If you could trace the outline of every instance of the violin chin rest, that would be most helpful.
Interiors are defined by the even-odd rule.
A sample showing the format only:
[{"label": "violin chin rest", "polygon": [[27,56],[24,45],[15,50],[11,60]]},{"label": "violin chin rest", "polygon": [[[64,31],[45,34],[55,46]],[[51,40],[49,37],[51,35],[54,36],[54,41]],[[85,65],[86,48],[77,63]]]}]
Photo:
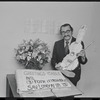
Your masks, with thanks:
[{"label": "violin chin rest", "polygon": [[71,71],[65,70],[60,70],[62,73],[63,74],[68,77],[75,77],[75,73]]}]

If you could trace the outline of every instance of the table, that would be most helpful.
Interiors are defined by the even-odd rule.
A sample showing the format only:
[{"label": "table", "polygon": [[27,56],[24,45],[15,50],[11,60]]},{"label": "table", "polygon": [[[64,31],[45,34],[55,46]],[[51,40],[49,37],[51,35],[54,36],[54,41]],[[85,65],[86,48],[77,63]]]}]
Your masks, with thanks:
[{"label": "table", "polygon": [[[16,83],[15,74],[8,74],[6,77],[6,97],[20,97],[20,96],[17,92],[17,87]],[[72,86],[70,89],[70,92],[69,90],[66,96],[66,97],[69,96],[73,96],[80,95],[83,93],[75,87],[69,79],[67,79],[68,81]]]},{"label": "table", "polygon": [[20,97],[20,96],[17,92],[17,88],[15,76],[14,74],[8,74],[6,77],[6,97]]}]

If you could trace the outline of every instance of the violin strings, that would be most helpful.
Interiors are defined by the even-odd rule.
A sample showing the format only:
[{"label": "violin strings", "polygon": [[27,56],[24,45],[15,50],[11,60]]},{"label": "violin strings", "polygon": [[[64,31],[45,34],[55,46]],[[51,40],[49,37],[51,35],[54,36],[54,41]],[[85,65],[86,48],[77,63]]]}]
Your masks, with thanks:
[{"label": "violin strings", "polygon": [[[91,47],[89,46],[95,42],[93,40],[84,50],[83,48],[84,52],[88,47]],[[67,67],[71,65],[79,56],[77,56]]]}]

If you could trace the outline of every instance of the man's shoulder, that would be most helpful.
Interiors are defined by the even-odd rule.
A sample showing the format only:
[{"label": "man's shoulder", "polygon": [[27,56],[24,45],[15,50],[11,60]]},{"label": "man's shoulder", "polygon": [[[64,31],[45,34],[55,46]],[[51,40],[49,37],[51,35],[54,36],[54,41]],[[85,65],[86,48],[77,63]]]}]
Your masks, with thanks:
[{"label": "man's shoulder", "polygon": [[61,40],[59,40],[55,41],[56,44],[60,43],[64,41],[62,38]]},{"label": "man's shoulder", "polygon": [[76,41],[76,38],[74,37],[72,37],[72,41]]},{"label": "man's shoulder", "polygon": [[[76,40],[76,38],[74,37],[72,37],[72,42],[75,42]],[[84,44],[83,40],[82,42],[81,40],[81,44]]]}]

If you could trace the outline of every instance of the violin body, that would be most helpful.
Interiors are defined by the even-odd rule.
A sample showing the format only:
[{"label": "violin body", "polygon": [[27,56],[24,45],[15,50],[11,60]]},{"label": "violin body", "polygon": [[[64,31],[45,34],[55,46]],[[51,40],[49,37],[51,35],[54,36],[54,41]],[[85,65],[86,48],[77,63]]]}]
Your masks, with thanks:
[{"label": "violin body", "polygon": [[82,26],[81,29],[80,29],[75,42],[71,43],[71,46],[70,44],[69,49],[70,53],[64,57],[61,63],[60,63],[62,71],[63,70],[70,70],[71,71],[75,69],[76,67],[77,69],[78,64],[79,64],[77,56],[78,52],[79,54],[82,49],[82,45],[81,42],[85,33],[85,26]]},{"label": "violin body", "polygon": [[78,53],[82,50],[82,46],[81,43],[79,43],[73,42],[70,46],[69,48],[70,52],[69,54],[65,56],[61,64],[63,70],[67,69],[68,70],[74,70],[78,65],[79,63],[77,58],[76,60],[77,56],[76,57],[77,53]]}]

